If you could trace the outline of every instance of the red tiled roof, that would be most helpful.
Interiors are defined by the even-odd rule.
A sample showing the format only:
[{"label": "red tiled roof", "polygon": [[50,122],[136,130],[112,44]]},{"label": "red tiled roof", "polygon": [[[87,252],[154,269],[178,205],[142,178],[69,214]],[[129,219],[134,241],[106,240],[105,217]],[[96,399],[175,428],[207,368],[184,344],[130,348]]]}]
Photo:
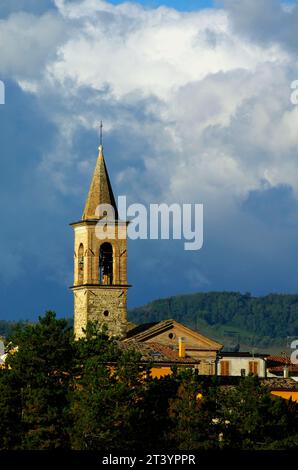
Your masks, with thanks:
[{"label": "red tiled roof", "polygon": [[[276,372],[283,372],[284,370],[284,366],[274,366],[269,368],[269,371],[273,373]],[[297,372],[298,374],[298,364],[289,364],[288,367],[289,372]]]},{"label": "red tiled roof", "polygon": [[260,379],[261,384],[265,386],[268,386],[270,390],[274,390],[287,391],[291,390],[292,391],[298,391],[298,384],[294,379],[290,378],[269,377],[271,378],[266,378]]},{"label": "red tiled roof", "polygon": [[129,342],[120,342],[121,347],[126,350],[133,349],[140,353],[142,362],[165,363],[181,363],[198,364],[199,361],[187,355],[183,358],[179,357],[178,350],[172,347],[164,345],[160,343],[154,342],[149,342],[145,343],[132,340]]},{"label": "red tiled roof", "polygon": [[284,364],[290,363],[290,357],[288,356],[284,356],[270,355],[272,356],[268,356],[267,359],[268,362],[275,362],[279,363]]},{"label": "red tiled roof", "polygon": [[148,342],[147,345],[148,345],[157,352],[159,352],[163,355],[170,359],[170,360],[175,361],[192,362],[197,362],[191,357],[186,354],[184,358],[179,357],[178,349],[176,349],[173,347],[164,345],[160,343],[154,342]]}]

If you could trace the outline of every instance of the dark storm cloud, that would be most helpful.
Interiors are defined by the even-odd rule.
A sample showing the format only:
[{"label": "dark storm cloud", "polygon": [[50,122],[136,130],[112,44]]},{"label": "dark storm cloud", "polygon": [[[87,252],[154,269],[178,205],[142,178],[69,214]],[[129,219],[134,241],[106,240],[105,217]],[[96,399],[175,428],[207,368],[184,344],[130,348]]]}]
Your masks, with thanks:
[{"label": "dark storm cloud", "polygon": [[2,265],[1,286],[1,297],[3,301],[0,313],[0,318],[31,318],[47,309],[49,291],[53,293],[52,307],[61,305],[61,297],[64,297],[64,304],[68,297],[62,295],[56,285],[67,275],[68,264],[72,261],[65,247],[65,233],[68,233],[66,203],[63,198],[57,199],[51,188],[44,179],[39,179],[36,171],[45,148],[51,148],[57,132],[40,107],[36,98],[23,92],[12,82],[6,81],[6,105],[0,107],[0,123],[1,135],[0,168],[1,190],[0,209],[1,213],[0,252]]}]

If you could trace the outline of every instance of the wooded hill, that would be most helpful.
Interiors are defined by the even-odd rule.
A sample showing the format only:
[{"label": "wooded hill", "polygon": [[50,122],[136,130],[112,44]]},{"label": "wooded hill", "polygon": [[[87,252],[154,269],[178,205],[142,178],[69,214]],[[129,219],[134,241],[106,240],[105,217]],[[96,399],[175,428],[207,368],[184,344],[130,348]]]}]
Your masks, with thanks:
[{"label": "wooded hill", "polygon": [[[132,309],[128,313],[129,320],[137,324],[160,321],[166,319],[174,319],[223,343],[226,349],[234,350],[240,344],[241,350],[286,351],[292,339],[298,339],[298,295],[290,295],[272,294],[262,297],[253,297],[250,293],[243,294],[235,292],[209,292],[175,296],[154,301],[146,305]],[[19,322],[0,320],[0,336],[8,336]],[[72,323],[72,319],[68,319],[70,325]]]},{"label": "wooded hill", "polygon": [[239,342],[242,350],[249,348],[268,350],[286,350],[291,340],[298,337],[298,295],[290,295],[272,294],[262,297],[253,297],[250,293],[243,294],[236,292],[210,292],[185,295],[181,295],[154,301],[146,305],[130,310],[129,319],[136,323],[156,322],[165,319],[171,318],[214,338],[223,342],[228,349],[236,349]]}]

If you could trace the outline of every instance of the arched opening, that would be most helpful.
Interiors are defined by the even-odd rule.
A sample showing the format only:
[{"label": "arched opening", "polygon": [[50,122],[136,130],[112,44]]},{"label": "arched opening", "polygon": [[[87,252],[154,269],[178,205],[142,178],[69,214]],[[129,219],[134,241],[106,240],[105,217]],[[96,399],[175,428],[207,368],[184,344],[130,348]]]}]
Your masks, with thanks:
[{"label": "arched opening", "polygon": [[78,254],[78,283],[81,284],[83,283],[84,279],[84,247],[82,243],[81,243],[79,247]]},{"label": "arched opening", "polygon": [[106,242],[101,245],[99,255],[99,280],[100,284],[107,285],[111,285],[113,282],[113,249],[111,244]]}]

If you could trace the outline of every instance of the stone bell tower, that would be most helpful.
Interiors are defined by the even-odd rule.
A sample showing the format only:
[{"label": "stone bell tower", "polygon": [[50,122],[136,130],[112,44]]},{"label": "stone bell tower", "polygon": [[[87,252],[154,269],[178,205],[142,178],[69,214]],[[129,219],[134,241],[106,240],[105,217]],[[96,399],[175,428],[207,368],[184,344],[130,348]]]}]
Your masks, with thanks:
[{"label": "stone bell tower", "polygon": [[76,338],[81,337],[88,321],[98,321],[100,325],[106,325],[111,336],[124,337],[128,326],[127,317],[127,291],[130,286],[127,283],[127,222],[119,220],[118,213],[104,158],[102,145],[99,146],[99,153],[83,215],[81,220],[71,224],[74,230],[74,284],[72,288],[74,295],[74,332]]}]

